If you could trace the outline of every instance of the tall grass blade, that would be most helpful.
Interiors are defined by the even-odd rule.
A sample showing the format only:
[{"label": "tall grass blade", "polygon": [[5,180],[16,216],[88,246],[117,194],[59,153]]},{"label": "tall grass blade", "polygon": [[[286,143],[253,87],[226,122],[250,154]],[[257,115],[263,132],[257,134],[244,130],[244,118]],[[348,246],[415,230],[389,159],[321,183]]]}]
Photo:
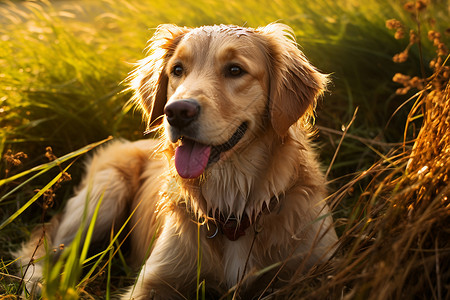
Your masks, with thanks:
[{"label": "tall grass blade", "polygon": [[[79,257],[79,263],[81,266],[84,262],[87,256],[89,248],[90,243],[92,239],[93,234],[95,227],[96,220],[97,220],[101,204],[104,198],[104,190],[100,197],[96,206],[89,224],[88,230],[87,230],[83,248]],[[89,192],[87,198],[85,206],[88,207],[89,203]]]},{"label": "tall grass blade", "polygon": [[[112,136],[105,139],[88,145],[80,149],[65,155],[52,161],[48,163],[37,166],[5,179],[0,180],[0,186],[4,185],[29,174],[35,172],[43,170],[45,172],[49,171],[52,167],[60,166],[64,162],[68,160],[72,159],[86,153],[90,151],[96,147],[112,139]],[[0,200],[0,203],[5,197],[4,195]]]},{"label": "tall grass blade", "polygon": [[83,278],[78,285],[78,287],[85,285],[87,283],[97,267],[109,251],[114,248],[114,245],[117,240],[121,234],[127,226],[131,219],[134,214],[139,207],[139,205],[137,205],[135,209],[131,212],[129,216],[125,221],[114,237],[110,242],[106,249],[99,253],[95,255],[85,259],[83,262],[84,265],[92,260],[96,259],[96,261],[89,271],[87,273]]},{"label": "tall grass blade", "polygon": [[197,223],[197,244],[198,248],[197,255],[197,267],[196,276],[197,274],[196,283],[196,299],[199,300],[200,292],[200,288],[201,288],[200,284],[201,270],[201,264],[202,258],[201,243],[200,234],[201,224],[199,223]]},{"label": "tall grass blade", "polygon": [[48,190],[59,180],[63,173],[69,169],[72,164],[70,164],[43,188],[37,193],[26,203],[22,206],[0,225],[0,230],[1,230],[5,227],[12,222],[21,214],[31,205],[38,199]]}]

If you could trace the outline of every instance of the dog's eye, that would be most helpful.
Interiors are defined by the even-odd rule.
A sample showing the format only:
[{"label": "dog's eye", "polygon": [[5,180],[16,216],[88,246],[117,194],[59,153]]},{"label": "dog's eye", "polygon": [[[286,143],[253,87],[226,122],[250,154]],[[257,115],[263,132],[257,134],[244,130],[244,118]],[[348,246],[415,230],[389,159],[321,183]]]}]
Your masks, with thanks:
[{"label": "dog's eye", "polygon": [[244,74],[245,72],[240,66],[236,65],[229,65],[231,66],[227,66],[226,71],[226,75],[229,77],[238,77]]},{"label": "dog's eye", "polygon": [[181,65],[175,65],[172,70],[172,74],[177,77],[181,77],[183,74],[184,69],[183,68]]}]

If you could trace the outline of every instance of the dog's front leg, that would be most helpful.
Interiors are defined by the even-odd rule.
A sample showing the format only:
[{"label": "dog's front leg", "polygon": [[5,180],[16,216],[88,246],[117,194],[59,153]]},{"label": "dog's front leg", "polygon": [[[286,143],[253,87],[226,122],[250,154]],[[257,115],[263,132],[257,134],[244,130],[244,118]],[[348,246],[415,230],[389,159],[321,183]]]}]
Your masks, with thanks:
[{"label": "dog's front leg", "polygon": [[182,227],[176,228],[175,215],[166,217],[161,234],[157,240],[150,256],[140,271],[139,276],[134,286],[129,289],[128,293],[122,296],[122,300],[129,299],[185,299],[194,294],[196,290],[195,284],[196,280],[197,260],[197,252],[198,248],[196,230],[196,225],[193,223],[181,225]]}]

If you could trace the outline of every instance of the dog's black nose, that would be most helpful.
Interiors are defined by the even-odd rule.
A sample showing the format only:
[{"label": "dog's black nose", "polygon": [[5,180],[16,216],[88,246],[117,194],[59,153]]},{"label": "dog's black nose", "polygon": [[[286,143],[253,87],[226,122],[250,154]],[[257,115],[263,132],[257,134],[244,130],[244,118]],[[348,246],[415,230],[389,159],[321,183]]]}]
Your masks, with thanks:
[{"label": "dog's black nose", "polygon": [[168,121],[170,125],[178,128],[182,128],[187,126],[197,119],[200,111],[200,106],[196,100],[190,99],[184,100],[178,100],[171,103],[165,106],[164,112]]}]

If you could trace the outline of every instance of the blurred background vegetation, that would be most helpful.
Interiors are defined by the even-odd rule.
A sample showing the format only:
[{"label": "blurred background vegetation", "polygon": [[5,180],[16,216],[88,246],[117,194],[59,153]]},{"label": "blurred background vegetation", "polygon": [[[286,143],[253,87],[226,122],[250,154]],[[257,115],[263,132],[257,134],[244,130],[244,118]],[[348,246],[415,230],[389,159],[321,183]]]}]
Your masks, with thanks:
[{"label": "blurred background vegetation", "polygon": [[[144,49],[156,26],[162,23],[173,23],[183,26],[196,26],[221,23],[257,27],[273,22],[283,22],[292,27],[305,54],[321,71],[331,74],[333,82],[330,89],[318,106],[316,123],[319,129],[316,141],[322,158],[324,169],[329,168],[330,191],[336,190],[377,161],[395,145],[403,142],[405,137],[405,121],[414,101],[406,101],[414,91],[399,96],[396,91],[401,85],[391,80],[397,72],[425,77],[433,74],[427,62],[436,56],[436,49],[427,39],[428,29],[448,33],[450,10],[449,0],[432,0],[423,11],[404,9],[409,2],[389,0],[337,0],[296,1],[288,0],[229,0],[225,2],[213,0],[136,0],[56,1],[0,1],[0,152],[3,158],[0,168],[0,180],[49,161],[45,148],[50,146],[54,155],[61,156],[108,137],[132,139],[142,138],[145,127],[138,112],[126,104],[130,96],[121,82],[133,68],[133,64],[145,56]],[[8,251],[17,247],[39,220],[42,205],[38,201],[0,232],[0,256],[4,265],[11,259]],[[33,196],[36,188],[40,188],[53,178],[51,172],[21,187],[19,191],[8,196],[7,192],[20,184],[20,179],[0,185],[0,223],[4,223],[13,213]],[[398,39],[394,38],[394,32],[386,27],[386,20],[394,18],[400,20],[408,28],[415,29],[425,42],[411,46],[407,60],[401,64],[393,62],[393,56],[405,49],[409,42],[409,35]],[[346,191],[335,211],[338,218],[345,218],[369,181],[368,177]],[[82,164],[80,160],[71,167],[72,180],[56,193],[54,210],[47,213],[46,219],[56,211],[72,192],[72,186],[78,182]],[[343,130],[350,121],[358,106],[356,117],[340,147],[332,166],[331,161],[341,140]],[[422,123],[410,121],[407,139],[414,137]],[[444,34],[441,39],[448,45],[449,35]],[[0,285],[0,292],[9,288]]]}]

